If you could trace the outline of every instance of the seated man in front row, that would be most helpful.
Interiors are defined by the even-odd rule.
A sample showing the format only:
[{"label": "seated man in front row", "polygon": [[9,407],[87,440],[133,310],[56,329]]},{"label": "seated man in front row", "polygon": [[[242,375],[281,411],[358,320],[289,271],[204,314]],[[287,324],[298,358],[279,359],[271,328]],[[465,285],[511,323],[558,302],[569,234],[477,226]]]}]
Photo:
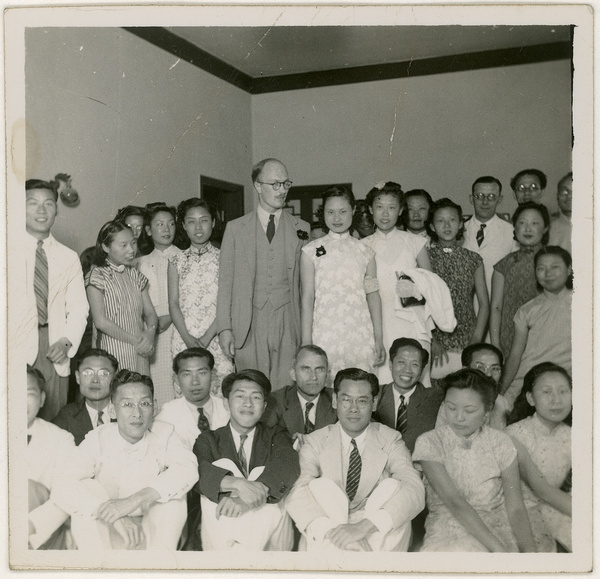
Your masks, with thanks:
[{"label": "seated man in front row", "polygon": [[434,386],[426,389],[420,381],[420,377],[429,360],[429,352],[416,340],[404,337],[394,340],[389,351],[389,363],[393,382],[382,386],[376,410],[372,418],[377,421],[400,432],[403,440],[410,452],[413,453],[416,440],[422,433],[432,430],[435,426],[439,408],[443,399],[443,392],[441,388]]},{"label": "seated man in front row", "polygon": [[261,421],[268,426],[278,425],[287,429],[294,441],[294,447],[299,448],[302,444],[304,436],[319,428],[335,423],[337,419],[335,410],[332,406],[332,389],[325,387],[329,374],[327,353],[317,345],[305,345],[300,347],[296,354],[290,374],[292,380],[295,384],[282,388],[271,393],[268,404]]},{"label": "seated man in front row", "polygon": [[271,388],[270,382],[262,372],[248,369],[227,376],[222,383],[224,401],[230,412],[229,424],[214,431],[202,432],[194,445],[199,467],[202,516],[201,533],[203,550],[221,550],[234,549],[255,551],[268,550],[291,550],[293,543],[292,523],[284,508],[282,500],[298,477],[300,471],[297,452],[293,449],[291,437],[286,431],[278,427],[269,427],[259,423],[266,406],[266,400]]},{"label": "seated man in front row", "polygon": [[113,549],[131,549],[176,550],[186,518],[186,494],[198,479],[196,458],[170,424],[153,420],[154,387],[151,378],[122,368],[111,381],[111,411],[117,423],[109,423],[91,431],[80,445],[73,451],[60,483],[55,486],[52,497],[59,506],[71,515],[73,537],[79,550],[98,551]]},{"label": "seated man in front row", "polygon": [[413,467],[410,455],[399,433],[379,423],[371,422],[371,415],[377,399],[378,383],[376,376],[356,368],[348,368],[337,373],[334,382],[334,405],[337,409],[338,423],[325,427],[306,436],[300,454],[301,475],[286,502],[286,507],[302,533],[308,550],[322,549],[364,551],[407,551],[411,533],[410,521],[424,508],[424,487],[419,475]]},{"label": "seated man in front row", "polygon": [[28,519],[29,533],[29,547],[33,549],[66,549],[72,547],[67,528],[63,524],[68,520],[68,514],[57,506],[50,497],[51,492],[62,475],[64,466],[75,446],[73,436],[62,429],[36,416],[45,401],[45,380],[40,370],[27,365],[27,446],[25,452],[28,480],[29,515]]}]

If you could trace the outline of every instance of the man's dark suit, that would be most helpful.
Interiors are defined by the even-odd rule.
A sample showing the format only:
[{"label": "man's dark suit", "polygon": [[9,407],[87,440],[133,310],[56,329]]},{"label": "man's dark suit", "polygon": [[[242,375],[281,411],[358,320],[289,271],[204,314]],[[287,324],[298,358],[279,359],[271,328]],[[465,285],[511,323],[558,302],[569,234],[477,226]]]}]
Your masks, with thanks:
[{"label": "man's dark suit", "polygon": [[[298,453],[292,448],[292,441],[286,430],[276,427],[268,427],[259,423],[256,427],[248,471],[259,466],[265,466],[264,471],[256,480],[266,485],[269,489],[268,503],[277,503],[289,490],[300,474]],[[230,459],[241,471],[241,466],[229,424],[214,431],[205,431],[196,440],[193,450],[198,460],[200,480],[199,485],[200,492],[210,500],[216,503],[219,501],[220,485],[223,478],[232,473],[211,463],[222,458]]]},{"label": "man's dark suit", "polygon": [[[443,398],[443,391],[438,387],[426,388],[418,381],[415,390],[410,397],[407,412],[407,429],[401,437],[412,454],[416,440],[420,435],[434,428],[439,408]],[[390,383],[382,386],[378,400],[377,408],[373,415],[373,419],[395,430],[396,418],[393,391],[394,384]]]},{"label": "man's dark suit", "polygon": [[[292,437],[295,433],[304,433],[305,429],[303,412],[298,396],[297,385],[292,385],[272,392],[268,400],[268,404],[261,421],[268,426],[279,426],[286,429]],[[321,392],[316,407],[315,430],[328,425],[333,424],[337,421],[337,414],[332,405],[333,390],[325,387]]]},{"label": "man's dark suit", "polygon": [[[89,414],[85,406],[85,399],[81,398],[79,401],[70,403],[66,405],[61,409],[56,417],[51,421],[56,425],[72,434],[75,440],[75,444],[78,445],[82,442],[88,432],[90,432],[93,428]],[[109,421],[108,413],[104,412],[105,422]]]}]

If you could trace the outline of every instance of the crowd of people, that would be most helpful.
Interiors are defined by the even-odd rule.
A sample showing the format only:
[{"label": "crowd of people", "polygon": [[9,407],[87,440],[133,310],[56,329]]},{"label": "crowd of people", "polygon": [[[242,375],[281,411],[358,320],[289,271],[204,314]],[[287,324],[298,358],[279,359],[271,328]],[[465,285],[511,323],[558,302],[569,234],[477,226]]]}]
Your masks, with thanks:
[{"label": "crowd of people", "polygon": [[27,358],[27,460],[29,491],[29,549],[278,550],[571,552],[571,220],[572,173],[560,179],[556,193],[560,214],[552,218],[545,204],[546,175],[535,168],[518,172],[510,183],[518,206],[511,218],[497,213],[503,185],[492,175],[475,178],[469,199],[474,213],[465,219],[461,205],[446,197],[435,200],[423,188],[404,192],[398,182],[379,182],[359,202],[346,185],[326,188],[316,223],[308,224],[285,208],[291,183],[285,164],[271,157],[254,165],[251,176],[258,198],[257,209],[226,224],[221,243],[212,241],[218,212],[201,198],[189,198],[174,208],[163,202],[125,207],[100,228],[95,245],[78,255],[52,237],[58,198],[55,183],[34,179],[26,181],[27,285],[18,318]]}]

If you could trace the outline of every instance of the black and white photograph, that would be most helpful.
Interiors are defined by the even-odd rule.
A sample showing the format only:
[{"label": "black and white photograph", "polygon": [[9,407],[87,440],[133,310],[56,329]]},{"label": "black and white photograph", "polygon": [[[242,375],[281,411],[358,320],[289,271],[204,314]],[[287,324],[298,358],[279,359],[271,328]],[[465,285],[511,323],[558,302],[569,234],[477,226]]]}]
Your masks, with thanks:
[{"label": "black and white photograph", "polygon": [[174,570],[345,573],[586,573],[593,570],[593,215],[594,130],[593,6],[572,4],[374,5],[118,5],[5,7],[5,47],[8,538],[7,570]]}]

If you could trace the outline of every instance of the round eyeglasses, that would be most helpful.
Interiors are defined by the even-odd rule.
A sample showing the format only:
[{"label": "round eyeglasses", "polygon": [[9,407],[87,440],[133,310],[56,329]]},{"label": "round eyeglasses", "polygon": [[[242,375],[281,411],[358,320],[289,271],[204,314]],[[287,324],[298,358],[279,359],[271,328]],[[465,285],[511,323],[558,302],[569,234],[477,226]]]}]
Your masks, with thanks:
[{"label": "round eyeglasses", "polygon": [[529,191],[541,191],[542,188],[537,184],[533,183],[531,184],[521,184],[517,186],[516,190],[520,192]]},{"label": "round eyeglasses", "polygon": [[285,181],[281,182],[283,181],[266,182],[256,181],[257,183],[269,185],[273,188],[274,191],[278,191],[282,185],[286,191],[290,189],[293,183],[292,181],[288,180]]},{"label": "round eyeglasses", "polygon": [[499,197],[499,195],[492,193],[487,194],[483,193],[473,193],[472,195],[475,200],[481,201],[488,200],[486,201],[492,202],[496,201]]}]

